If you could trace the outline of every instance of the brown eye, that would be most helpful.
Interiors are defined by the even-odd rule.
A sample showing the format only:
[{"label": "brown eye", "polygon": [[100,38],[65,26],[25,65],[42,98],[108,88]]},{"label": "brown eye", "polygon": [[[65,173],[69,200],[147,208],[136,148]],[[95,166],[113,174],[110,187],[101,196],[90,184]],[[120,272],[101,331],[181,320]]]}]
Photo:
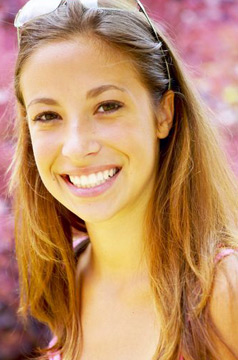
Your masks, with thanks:
[{"label": "brown eye", "polygon": [[102,104],[101,104],[98,109],[97,112],[100,113],[109,113],[114,112],[118,110],[122,107],[122,104],[118,102],[106,102]]},{"label": "brown eye", "polygon": [[50,122],[56,120],[60,120],[61,118],[57,113],[51,112],[46,112],[42,113],[36,116],[33,120],[34,121],[46,122]]}]

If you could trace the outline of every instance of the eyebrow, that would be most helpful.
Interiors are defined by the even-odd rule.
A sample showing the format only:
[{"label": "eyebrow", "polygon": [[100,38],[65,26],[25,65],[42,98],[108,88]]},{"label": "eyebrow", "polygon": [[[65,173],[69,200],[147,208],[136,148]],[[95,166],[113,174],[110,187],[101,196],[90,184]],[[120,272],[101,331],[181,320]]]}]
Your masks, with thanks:
[{"label": "eyebrow", "polygon": [[103,85],[93,89],[89,90],[86,96],[86,98],[90,98],[95,97],[106,91],[111,90],[118,90],[122,92],[126,92],[126,89],[125,89],[121,87],[116,86],[116,85],[109,84],[107,85]]},{"label": "eyebrow", "polygon": [[38,98],[34,99],[27,105],[27,109],[31,106],[35,104],[40,104],[55,105],[59,105],[58,102],[52,99],[43,97],[44,98]]},{"label": "eyebrow", "polygon": [[[87,92],[86,97],[87,99],[91,98],[96,97],[102,93],[109,90],[118,90],[122,92],[127,92],[125,88],[119,87],[115,85],[107,84],[109,85],[103,85],[96,88],[92,89]],[[27,105],[27,109],[31,106],[37,104],[43,104],[50,105],[59,106],[59,104],[56,100],[49,98],[44,97],[42,98],[38,98],[34,99]]]}]

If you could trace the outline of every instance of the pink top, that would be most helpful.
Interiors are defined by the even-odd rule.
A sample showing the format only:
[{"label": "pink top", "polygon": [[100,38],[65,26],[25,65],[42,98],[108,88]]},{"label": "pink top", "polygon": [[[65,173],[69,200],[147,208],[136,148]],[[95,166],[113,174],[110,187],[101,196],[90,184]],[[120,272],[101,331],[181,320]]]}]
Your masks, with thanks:
[{"label": "pink top", "polygon": [[[216,264],[217,263],[222,259],[227,256],[236,252],[238,253],[238,249],[235,250],[233,249],[224,248],[218,253],[215,259]],[[60,354],[56,353],[52,354],[50,354],[49,359],[50,360],[61,360],[61,358]],[[55,342],[56,338],[53,338],[49,345],[50,346],[52,346]],[[185,360],[183,356],[181,355],[179,359],[180,360]]]}]

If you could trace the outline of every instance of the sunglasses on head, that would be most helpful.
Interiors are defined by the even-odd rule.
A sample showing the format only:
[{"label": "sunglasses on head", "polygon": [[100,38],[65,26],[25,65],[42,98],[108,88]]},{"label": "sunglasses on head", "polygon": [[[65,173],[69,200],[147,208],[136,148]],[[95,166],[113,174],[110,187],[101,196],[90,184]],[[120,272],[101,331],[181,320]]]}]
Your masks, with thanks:
[{"label": "sunglasses on head", "polygon": [[[32,20],[55,11],[61,6],[67,5],[68,0],[30,0],[20,9],[15,18],[14,25],[17,29],[18,41],[19,47],[21,40],[21,28],[25,25]],[[142,3],[138,0],[130,0],[123,2],[128,6],[128,10],[133,11],[139,11],[144,14],[151,28],[153,34],[156,40],[159,44],[161,48],[161,52],[163,53],[167,70],[169,82],[168,91],[171,87],[171,81],[169,67],[164,52],[162,48],[162,42]],[[109,10],[124,10],[119,7],[116,7],[116,4],[121,2],[117,1],[99,0],[79,0],[85,8],[95,8]]]}]

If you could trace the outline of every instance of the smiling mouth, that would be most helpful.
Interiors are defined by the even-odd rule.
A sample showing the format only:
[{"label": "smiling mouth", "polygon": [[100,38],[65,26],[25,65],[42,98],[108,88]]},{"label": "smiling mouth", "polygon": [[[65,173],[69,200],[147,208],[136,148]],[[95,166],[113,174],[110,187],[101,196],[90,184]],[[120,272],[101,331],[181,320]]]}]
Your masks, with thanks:
[{"label": "smiling mouth", "polygon": [[93,188],[105,183],[115,176],[115,175],[122,169],[114,167],[116,168],[113,168],[95,173],[89,174],[88,176],[84,175],[78,176],[74,176],[68,175],[64,176],[67,180],[69,182],[73,185],[78,188],[84,189],[89,188]]}]

